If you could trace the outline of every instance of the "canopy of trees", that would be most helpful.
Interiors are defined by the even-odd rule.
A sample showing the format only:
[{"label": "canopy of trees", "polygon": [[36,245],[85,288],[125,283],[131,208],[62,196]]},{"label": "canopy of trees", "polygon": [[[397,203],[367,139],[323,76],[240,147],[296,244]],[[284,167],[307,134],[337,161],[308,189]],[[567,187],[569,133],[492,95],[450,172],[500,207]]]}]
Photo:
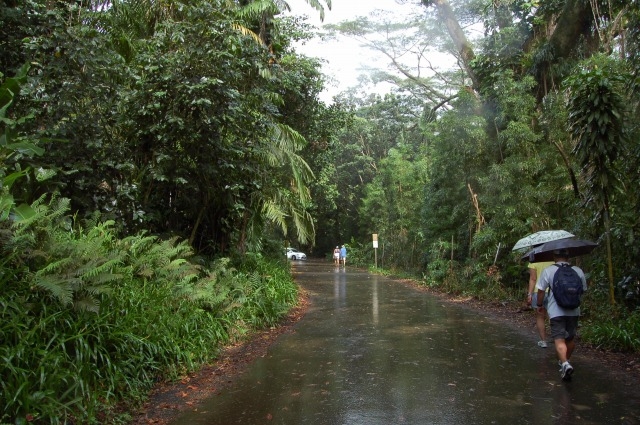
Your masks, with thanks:
[{"label": "canopy of trees", "polygon": [[[9,114],[21,136],[29,138],[36,150],[18,151],[4,160],[4,176],[25,175],[12,183],[9,207],[30,204],[43,194],[59,192],[82,217],[99,211],[127,233],[142,230],[185,238],[198,252],[211,255],[262,250],[267,241],[297,242],[318,253],[329,252],[336,243],[368,241],[372,232],[380,234],[387,265],[422,270],[437,266],[445,255],[479,271],[497,262],[507,272],[513,260],[508,248],[517,238],[540,229],[564,228],[602,245],[590,268],[594,281],[607,284],[611,304],[630,291],[617,288],[624,282],[637,282],[638,246],[638,82],[638,4],[610,0],[586,1],[503,2],[422,0],[423,13],[406,22],[374,21],[362,17],[332,27],[384,53],[394,71],[384,70],[372,75],[372,80],[392,82],[398,88],[388,96],[343,92],[330,107],[317,100],[325,82],[317,60],[296,54],[293,44],[312,34],[303,21],[278,15],[289,6],[284,2],[217,1],[180,4],[141,1],[49,3],[20,0],[2,6],[2,73],[8,78],[28,65],[29,71]],[[437,68],[433,56],[448,53],[456,67]],[[308,2],[322,13],[331,3]]]},{"label": "canopy of trees", "polygon": [[[290,45],[309,32],[297,19],[274,19],[284,6],[277,2],[231,2],[225,1],[177,3],[137,1],[51,3],[21,0],[2,6],[2,73],[9,78],[25,63],[31,64],[28,79],[11,111],[12,117],[27,117],[19,131],[39,141],[46,154],[30,162],[33,169],[47,170],[49,179],[37,185],[31,180],[13,188],[17,203],[30,203],[44,193],[57,191],[71,200],[72,209],[84,216],[98,210],[116,221],[126,233],[144,229],[160,235],[177,235],[188,239],[199,252],[213,254],[259,248],[265,232],[274,229],[303,243],[312,243],[316,232],[309,212],[310,202],[308,185],[314,174],[299,152],[307,143],[304,137],[315,132],[325,107],[316,100],[324,82],[317,61],[295,54]],[[27,165],[20,154],[4,165],[9,169],[20,169]],[[324,10],[316,0],[310,4]]]},{"label": "canopy of trees", "polygon": [[[638,300],[638,262],[639,160],[638,127],[638,5],[634,2],[566,0],[533,2],[523,1],[502,2],[423,0],[424,14],[406,22],[360,18],[333,26],[334,30],[356,38],[388,57],[391,68],[372,75],[371,80],[392,82],[398,87],[393,95],[366,97],[353,90],[338,99],[354,108],[358,119],[341,136],[350,147],[342,149],[335,167],[347,160],[347,178],[341,178],[340,205],[350,223],[345,235],[363,243],[370,241],[370,233],[378,233],[385,248],[387,265],[437,272],[452,258],[469,275],[483,274],[492,266],[502,269],[501,282],[516,286],[520,278],[510,248],[521,236],[543,229],[561,228],[600,243],[600,249],[586,259],[591,278],[612,302]],[[449,54],[455,67],[443,68],[435,65],[441,53]],[[358,176],[365,187],[350,182]]]}]

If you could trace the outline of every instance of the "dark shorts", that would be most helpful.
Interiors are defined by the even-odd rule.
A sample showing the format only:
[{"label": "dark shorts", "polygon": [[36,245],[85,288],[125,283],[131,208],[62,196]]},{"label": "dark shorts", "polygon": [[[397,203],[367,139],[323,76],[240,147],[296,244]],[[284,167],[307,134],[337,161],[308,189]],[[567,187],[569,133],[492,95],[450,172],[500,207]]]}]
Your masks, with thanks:
[{"label": "dark shorts", "polygon": [[551,335],[553,339],[564,339],[568,341],[572,340],[576,336],[579,316],[560,316],[550,319],[550,325]]}]

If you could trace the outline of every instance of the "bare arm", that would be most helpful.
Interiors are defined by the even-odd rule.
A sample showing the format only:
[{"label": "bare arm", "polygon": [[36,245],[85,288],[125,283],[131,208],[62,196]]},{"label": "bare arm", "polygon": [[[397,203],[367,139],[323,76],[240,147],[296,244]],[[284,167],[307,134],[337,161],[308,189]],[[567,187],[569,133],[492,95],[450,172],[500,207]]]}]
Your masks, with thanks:
[{"label": "bare arm", "polygon": [[527,295],[527,299],[530,304],[532,296],[532,295],[535,289],[535,285],[537,281],[537,274],[536,269],[529,268],[529,282]]},{"label": "bare arm", "polygon": [[545,291],[540,289],[538,289],[537,301],[538,305],[538,309],[540,312],[542,308],[543,310],[543,306],[541,305],[543,302],[545,294]]}]

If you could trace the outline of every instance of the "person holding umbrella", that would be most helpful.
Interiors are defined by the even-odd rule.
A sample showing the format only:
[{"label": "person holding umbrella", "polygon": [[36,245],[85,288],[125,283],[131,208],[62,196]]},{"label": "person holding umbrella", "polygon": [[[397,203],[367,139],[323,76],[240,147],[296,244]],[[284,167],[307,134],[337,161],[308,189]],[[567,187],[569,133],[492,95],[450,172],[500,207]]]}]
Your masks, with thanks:
[{"label": "person holding umbrella", "polygon": [[[578,320],[580,314],[579,301],[582,292],[587,290],[586,278],[583,271],[578,266],[570,266],[569,262],[570,250],[566,248],[559,248],[552,251],[555,264],[543,270],[536,286],[537,292],[537,308],[539,313],[543,312],[543,301],[546,290],[550,288],[547,309],[550,319],[551,336],[554,340],[562,380],[570,380],[574,370],[569,361],[575,348],[575,337],[577,332]],[[564,275],[563,264],[565,268],[570,267],[576,274],[582,285],[582,291],[577,292],[578,306],[572,308],[560,306],[565,302],[561,292],[558,292],[562,282],[555,275]],[[568,273],[573,274],[569,269]]]},{"label": "person holding umbrella", "polygon": [[[545,322],[547,298],[546,294],[543,300],[543,311],[538,311],[537,306],[537,299],[538,301],[536,286],[543,270],[554,263],[551,259],[543,260],[537,260],[529,258],[529,254],[533,254],[533,250],[525,256],[529,262],[528,267],[529,275],[527,297],[527,304],[531,306],[536,315],[536,326],[540,339],[536,344],[542,348],[547,348]],[[528,235],[517,241],[511,251],[515,251],[527,248],[538,247],[548,242],[569,238],[575,235],[564,230],[543,230]]]}]

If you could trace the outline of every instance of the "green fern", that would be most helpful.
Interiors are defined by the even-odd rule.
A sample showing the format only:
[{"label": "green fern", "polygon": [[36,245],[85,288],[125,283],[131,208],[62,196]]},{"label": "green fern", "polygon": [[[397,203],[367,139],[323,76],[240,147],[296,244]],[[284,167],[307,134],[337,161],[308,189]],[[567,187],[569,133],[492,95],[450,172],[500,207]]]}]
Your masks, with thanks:
[{"label": "green fern", "polygon": [[117,239],[113,230],[114,221],[99,223],[87,230],[80,226],[73,226],[73,220],[65,214],[68,210],[69,201],[53,195],[47,204],[43,196],[30,205],[35,214],[14,223],[11,241],[6,247],[15,253],[19,249],[20,254],[14,258],[14,264],[19,262],[26,265],[32,272],[32,285],[48,294],[62,305],[81,310],[97,311],[98,307],[97,297],[110,292],[112,283],[122,278],[126,272],[123,268],[122,252],[113,249]]},{"label": "green fern", "polygon": [[62,258],[52,262],[48,264],[36,272],[36,277],[60,272],[60,271],[64,270],[74,261],[70,258]]},{"label": "green fern", "polygon": [[50,294],[55,298],[64,306],[72,304],[73,298],[73,289],[74,285],[71,278],[70,280],[67,276],[55,275],[48,275],[36,274],[34,281],[35,286],[44,290]]},{"label": "green fern", "polygon": [[122,263],[122,259],[114,253],[109,257],[102,257],[91,259],[78,267],[77,275],[85,281],[95,281],[108,282],[116,280],[120,278],[121,274],[114,274],[113,271],[118,269]]},{"label": "green fern", "polygon": [[78,311],[87,311],[93,313],[99,313],[100,308],[98,300],[90,294],[84,294],[77,297],[73,302],[73,308]]}]

